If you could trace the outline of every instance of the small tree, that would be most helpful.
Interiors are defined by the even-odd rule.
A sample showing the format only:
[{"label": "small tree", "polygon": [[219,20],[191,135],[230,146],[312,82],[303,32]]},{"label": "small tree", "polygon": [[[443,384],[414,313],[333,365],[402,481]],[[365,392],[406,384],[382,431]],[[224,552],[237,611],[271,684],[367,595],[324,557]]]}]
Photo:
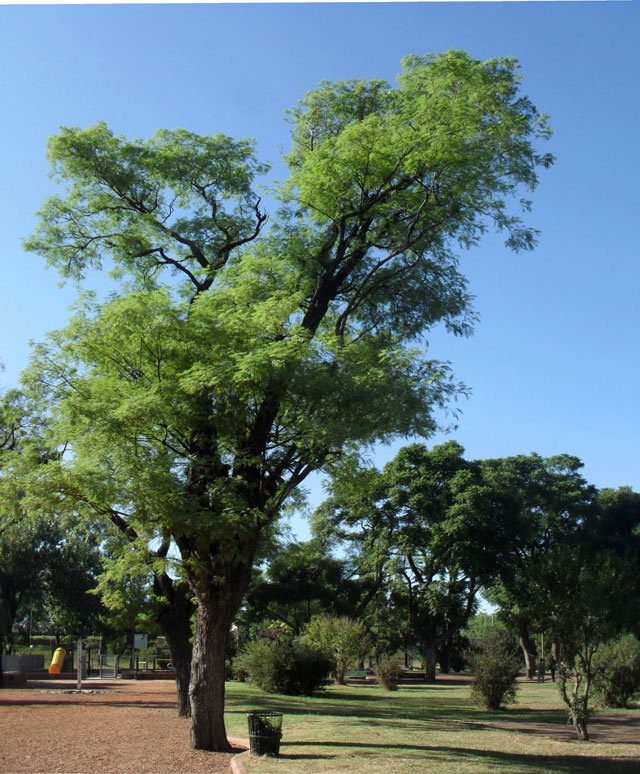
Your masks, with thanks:
[{"label": "small tree", "polygon": [[558,666],[558,686],[569,713],[569,718],[581,740],[589,741],[588,722],[592,707],[592,689],[597,671],[595,656],[603,643],[615,636],[626,616],[625,606],[626,590],[634,581],[629,572],[629,566],[613,554],[605,552],[589,553],[585,545],[550,555],[550,570],[548,574],[548,604],[553,623],[553,629],[562,645],[563,657]]},{"label": "small tree", "polygon": [[594,658],[594,687],[597,695],[606,706],[620,708],[626,707],[629,701],[640,693],[640,641],[633,634],[627,634],[607,643],[598,650]]},{"label": "small tree", "polygon": [[332,658],[336,684],[344,684],[346,671],[360,662],[368,652],[369,644],[366,631],[361,624],[347,617],[321,616],[312,619],[306,629],[306,636],[308,640],[318,646]]},{"label": "small tree", "polygon": [[500,626],[493,625],[471,637],[472,649],[468,656],[468,660],[474,679],[472,690],[472,699],[489,710],[497,710],[503,705],[515,702],[517,688],[516,679],[521,670],[521,662],[517,654],[517,645],[511,634]]}]

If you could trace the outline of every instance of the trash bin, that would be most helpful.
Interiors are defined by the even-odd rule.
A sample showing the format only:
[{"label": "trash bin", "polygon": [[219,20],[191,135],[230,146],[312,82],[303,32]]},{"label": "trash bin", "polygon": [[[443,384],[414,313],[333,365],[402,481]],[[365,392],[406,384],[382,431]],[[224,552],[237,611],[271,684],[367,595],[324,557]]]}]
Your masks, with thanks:
[{"label": "trash bin", "polygon": [[282,734],[282,713],[276,712],[257,711],[247,712],[249,730],[250,752],[256,755],[269,755],[276,756],[279,754],[280,742]]}]

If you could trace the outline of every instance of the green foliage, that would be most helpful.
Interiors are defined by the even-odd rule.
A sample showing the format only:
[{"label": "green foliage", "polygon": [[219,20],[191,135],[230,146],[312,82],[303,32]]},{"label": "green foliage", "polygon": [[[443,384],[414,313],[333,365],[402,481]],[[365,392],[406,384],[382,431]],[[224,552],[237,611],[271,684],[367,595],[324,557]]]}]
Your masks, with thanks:
[{"label": "green foliage", "polygon": [[234,663],[235,669],[247,674],[250,682],[268,693],[292,695],[311,695],[322,686],[332,667],[331,659],[318,647],[299,639],[287,638],[279,641],[255,640],[249,643]]},{"label": "green foliage", "polygon": [[336,683],[344,684],[346,671],[350,668],[355,667],[365,656],[369,652],[371,644],[365,628],[362,624],[344,616],[340,617],[327,615],[312,618],[305,630],[305,639],[315,645],[328,655],[332,660]]},{"label": "green foliage", "polygon": [[363,583],[353,578],[352,566],[345,560],[332,557],[323,542],[316,540],[286,545],[271,556],[264,571],[255,574],[246,596],[241,615],[242,621],[248,624],[268,618],[277,618],[287,624],[295,634],[299,634],[312,617],[325,613],[337,615],[348,614],[355,610],[362,592]]},{"label": "green foliage", "polygon": [[514,703],[516,699],[517,687],[516,680],[521,670],[521,661],[517,654],[517,645],[512,635],[500,626],[493,625],[481,630],[477,630],[471,634],[471,649],[467,657],[474,679],[472,690],[472,697],[475,702],[489,710],[498,710],[501,706]]},{"label": "green foliage", "polygon": [[397,689],[402,671],[402,665],[397,657],[389,656],[385,656],[376,660],[375,671],[376,678],[381,686],[388,691],[392,691]]},{"label": "green foliage", "polygon": [[[539,116],[529,101],[518,96],[517,60],[505,58],[480,63],[461,51],[450,51],[445,54],[405,57],[398,90],[381,80],[326,82],[305,97],[290,114],[294,147],[287,160],[293,172],[288,186],[319,223],[337,222],[342,214],[367,207],[379,230],[379,240],[394,239],[407,224],[399,221],[393,229],[393,214],[424,208],[412,235],[418,246],[422,240],[441,243],[450,235],[465,244],[474,243],[484,230],[478,217],[480,201],[499,227],[510,230],[510,244],[517,247],[529,247],[535,236],[507,214],[503,199],[513,194],[519,184],[532,188],[536,185],[535,165],[549,166],[552,157],[531,153],[529,138],[548,135],[544,116]],[[420,228],[428,221],[448,224],[432,233]]]},{"label": "green foliage", "polygon": [[60,635],[83,636],[96,628],[102,609],[97,599],[88,593],[96,586],[96,576],[100,573],[102,556],[97,532],[76,523],[52,503],[44,508],[31,494],[27,485],[30,475],[37,479],[48,466],[55,466],[59,454],[55,448],[45,443],[39,422],[41,418],[27,395],[17,391],[11,391],[0,397],[0,644],[11,638],[14,626],[28,617],[30,623],[36,621]]},{"label": "green foliage", "polygon": [[348,477],[336,477],[332,484],[332,496],[318,511],[311,524],[325,537],[333,532],[334,538],[349,543],[361,566],[376,568],[383,578],[387,607],[399,621],[397,627],[412,644],[417,643],[429,661],[425,669],[428,679],[435,679],[436,651],[461,628],[476,610],[478,592],[498,578],[506,558],[516,553],[524,528],[514,503],[516,499],[512,491],[490,474],[482,462],[465,460],[463,448],[453,440],[430,449],[417,443],[403,447],[383,471],[361,470]]},{"label": "green foliage", "polygon": [[33,514],[23,515],[0,533],[0,643],[11,638],[14,624],[22,618],[33,616],[46,630],[75,637],[84,636],[99,627],[99,620],[103,610],[98,600],[89,593],[96,587],[96,577],[101,568],[101,557],[93,536],[79,529],[64,531],[56,518]]},{"label": "green foliage", "polygon": [[594,686],[596,694],[605,706],[612,707],[626,707],[630,701],[640,694],[640,641],[633,634],[627,634],[606,643],[599,648],[594,657]]}]

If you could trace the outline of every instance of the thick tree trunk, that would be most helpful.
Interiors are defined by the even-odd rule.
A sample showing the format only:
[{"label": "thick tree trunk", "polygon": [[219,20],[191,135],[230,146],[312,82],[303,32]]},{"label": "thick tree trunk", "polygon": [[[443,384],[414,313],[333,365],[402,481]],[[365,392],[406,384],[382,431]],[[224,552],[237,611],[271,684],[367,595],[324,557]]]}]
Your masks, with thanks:
[{"label": "thick tree trunk", "polygon": [[232,749],[227,739],[224,721],[225,671],[226,644],[230,629],[250,581],[255,546],[247,546],[245,562],[229,566],[221,566],[219,571],[224,572],[224,580],[209,574],[206,567],[200,576],[193,575],[191,585],[197,596],[197,620],[194,638],[189,691],[191,710],[191,748],[222,752],[227,752]]},{"label": "thick tree trunk", "polygon": [[450,661],[450,647],[447,642],[440,650],[438,656],[441,674],[449,674],[450,669],[449,665]]},{"label": "thick tree trunk", "polygon": [[437,653],[436,648],[430,645],[425,645],[423,648],[424,663],[425,671],[425,682],[432,684],[436,682],[436,675]]},{"label": "thick tree trunk", "polygon": [[191,710],[191,748],[222,752],[228,752],[232,749],[227,738],[224,720],[225,673],[225,646],[235,608],[230,611],[229,606],[222,610],[208,598],[202,598],[198,601],[196,629],[193,644],[193,653],[189,691]]},{"label": "thick tree trunk", "polygon": [[192,655],[192,647],[190,642],[191,632],[191,616],[195,607],[189,595],[189,587],[186,581],[176,584],[167,574],[154,576],[154,590],[156,594],[164,596],[167,601],[161,608],[157,616],[157,620],[168,643],[175,671],[178,708],[178,716],[187,718],[191,713],[191,708],[189,696],[189,689]]},{"label": "thick tree trunk", "polygon": [[178,715],[181,717],[189,717],[191,714],[191,708],[189,696],[189,688],[191,671],[192,649],[189,640],[182,637],[177,641],[171,637],[171,640],[165,630],[165,635],[171,649],[171,653],[176,677],[176,691],[178,707]]}]

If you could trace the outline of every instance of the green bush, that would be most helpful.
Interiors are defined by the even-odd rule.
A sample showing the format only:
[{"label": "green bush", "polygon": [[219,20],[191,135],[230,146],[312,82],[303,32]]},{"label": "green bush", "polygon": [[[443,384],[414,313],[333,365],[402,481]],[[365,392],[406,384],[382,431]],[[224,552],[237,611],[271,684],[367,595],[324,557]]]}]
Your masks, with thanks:
[{"label": "green bush", "polygon": [[378,681],[385,689],[391,691],[397,689],[399,680],[402,672],[402,667],[398,659],[391,657],[383,657],[377,661],[375,669],[375,674]]},{"label": "green bush", "polygon": [[501,706],[515,702],[517,688],[516,680],[521,670],[521,664],[513,637],[505,630],[498,626],[492,626],[472,637],[471,642],[472,649],[466,657],[474,677],[471,696],[476,703],[490,710],[498,710]]},{"label": "green bush", "polygon": [[321,650],[307,642],[291,639],[281,641],[256,640],[248,644],[235,663],[236,669],[246,673],[250,682],[268,693],[291,695],[312,695],[326,680],[332,668],[332,661]]},{"label": "green bush", "polygon": [[640,643],[634,635],[627,634],[605,644],[600,648],[594,657],[594,686],[597,696],[604,705],[609,707],[620,708],[626,707],[629,701],[640,693]]},{"label": "green bush", "polygon": [[305,629],[305,639],[325,652],[333,661],[333,671],[336,683],[340,685],[344,684],[347,670],[356,666],[365,656],[369,650],[370,645],[365,628],[361,623],[344,616],[340,617],[326,615],[313,617]]}]

